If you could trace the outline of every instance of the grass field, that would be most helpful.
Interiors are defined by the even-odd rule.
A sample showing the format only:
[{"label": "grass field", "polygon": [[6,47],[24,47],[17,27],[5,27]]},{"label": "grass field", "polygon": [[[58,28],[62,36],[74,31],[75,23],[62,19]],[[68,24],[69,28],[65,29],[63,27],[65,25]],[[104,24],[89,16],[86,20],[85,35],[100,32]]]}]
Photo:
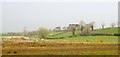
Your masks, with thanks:
[{"label": "grass field", "polygon": [[[69,42],[102,42],[115,43],[117,44],[118,42],[118,37],[116,36],[83,36],[71,37],[71,38],[67,36],[72,36],[72,32],[58,32],[62,34],[55,35],[51,37],[66,37],[63,39],[54,39],[44,40],[47,41],[56,41]],[[102,29],[98,29],[94,31],[91,32],[94,33],[118,33],[118,28],[114,27],[116,28],[108,28]],[[76,35],[79,35],[80,33],[80,32],[78,29],[76,32]],[[55,33],[55,32],[54,31],[54,33]]]},{"label": "grass field", "polygon": [[[118,28],[116,27],[114,28],[110,28],[100,29],[96,29],[90,32],[94,34],[98,33],[102,34],[103,32],[103,34],[114,33],[119,33],[118,30]],[[72,36],[72,32],[53,32],[49,34],[54,36],[51,37],[61,37]],[[80,31],[78,30],[76,30],[75,33],[76,35],[80,35]],[[60,33],[60,34],[59,35],[59,33]],[[57,34],[57,35],[56,36],[56,34]]]},{"label": "grass field", "polygon": [[70,38],[56,39],[47,39],[43,41],[48,41],[53,42],[51,41],[56,42],[103,42],[115,44],[118,44],[118,37],[116,36],[81,36],[77,37]]},{"label": "grass field", "polygon": [[108,28],[102,29],[98,29],[92,32],[95,33],[119,33],[118,30],[118,28],[116,27],[114,28]]}]

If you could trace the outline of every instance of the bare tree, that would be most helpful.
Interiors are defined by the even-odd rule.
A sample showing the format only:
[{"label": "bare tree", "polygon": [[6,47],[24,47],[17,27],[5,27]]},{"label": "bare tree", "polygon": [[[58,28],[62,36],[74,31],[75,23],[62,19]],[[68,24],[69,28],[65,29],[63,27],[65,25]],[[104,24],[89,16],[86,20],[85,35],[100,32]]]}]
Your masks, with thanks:
[{"label": "bare tree", "polygon": [[90,35],[90,29],[86,27],[86,28],[83,29],[81,33],[82,35],[86,36]]},{"label": "bare tree", "polygon": [[86,36],[91,34],[91,30],[95,29],[94,28],[94,26],[95,22],[92,22],[88,24],[84,24],[86,23],[82,21],[80,23],[81,35],[86,35]]},{"label": "bare tree", "polygon": [[111,27],[114,27],[115,25],[115,23],[111,23]]},{"label": "bare tree", "polygon": [[79,24],[80,28],[81,32],[82,31],[85,25],[86,25],[84,21],[82,19]]},{"label": "bare tree", "polygon": [[104,29],[105,23],[104,22],[100,25],[102,25],[102,29]]},{"label": "bare tree", "polygon": [[79,30],[80,29],[80,25],[79,24],[75,24],[76,28],[76,30]]},{"label": "bare tree", "polygon": [[89,24],[91,28],[91,30],[94,30],[94,26],[95,22],[92,22]]},{"label": "bare tree", "polygon": [[90,35],[91,31],[90,28],[91,30],[91,24],[86,24],[81,32],[81,34],[86,36]]},{"label": "bare tree", "polygon": [[37,31],[39,38],[45,39],[45,37],[46,39],[49,33],[48,29],[46,28],[39,28]]},{"label": "bare tree", "polygon": [[75,35],[76,26],[74,24],[70,24],[69,27],[69,31],[71,31],[73,35],[74,37]]},{"label": "bare tree", "polygon": [[84,21],[82,19],[79,24],[82,26],[86,25]]}]

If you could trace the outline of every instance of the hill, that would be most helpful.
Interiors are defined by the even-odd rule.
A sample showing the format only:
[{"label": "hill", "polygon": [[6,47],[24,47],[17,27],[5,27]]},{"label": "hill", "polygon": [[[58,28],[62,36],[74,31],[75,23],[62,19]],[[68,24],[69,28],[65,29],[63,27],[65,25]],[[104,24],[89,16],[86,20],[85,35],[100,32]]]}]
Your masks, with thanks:
[{"label": "hill", "polygon": [[[94,34],[98,34],[98,33],[102,34],[103,32],[103,34],[114,33],[118,33],[118,28],[116,27],[112,28],[108,28],[100,29],[96,29],[91,32]],[[72,32],[53,32],[49,34],[54,36],[51,37],[65,37],[72,36]],[[75,32],[76,35],[79,35],[80,33],[79,29],[78,31],[77,29]]]}]

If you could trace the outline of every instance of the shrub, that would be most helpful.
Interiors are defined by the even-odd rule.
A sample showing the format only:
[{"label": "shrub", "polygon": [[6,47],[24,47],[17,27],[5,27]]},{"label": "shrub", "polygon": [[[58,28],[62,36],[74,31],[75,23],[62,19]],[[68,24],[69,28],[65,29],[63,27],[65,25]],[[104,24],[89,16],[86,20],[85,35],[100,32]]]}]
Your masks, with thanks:
[{"label": "shrub", "polygon": [[39,39],[40,38],[44,39],[47,38],[47,37],[49,33],[48,29],[44,28],[40,28],[36,31],[38,32]]}]

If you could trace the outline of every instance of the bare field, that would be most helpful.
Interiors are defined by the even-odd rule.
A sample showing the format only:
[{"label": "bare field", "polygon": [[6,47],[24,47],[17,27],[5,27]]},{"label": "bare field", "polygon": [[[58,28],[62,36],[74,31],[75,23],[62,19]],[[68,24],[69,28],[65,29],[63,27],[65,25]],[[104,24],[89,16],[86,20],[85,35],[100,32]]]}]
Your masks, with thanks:
[{"label": "bare field", "polygon": [[103,43],[88,43],[72,42],[5,42],[3,45],[2,50],[3,48],[3,55],[118,55],[118,44],[111,44],[105,43],[107,44]]}]

